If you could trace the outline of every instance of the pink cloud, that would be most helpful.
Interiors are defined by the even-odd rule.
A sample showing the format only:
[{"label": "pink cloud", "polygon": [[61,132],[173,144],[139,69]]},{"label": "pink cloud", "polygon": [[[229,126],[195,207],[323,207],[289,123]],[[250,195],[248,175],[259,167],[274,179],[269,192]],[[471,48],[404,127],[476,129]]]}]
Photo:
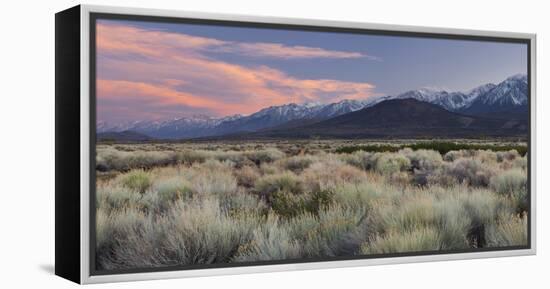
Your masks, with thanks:
[{"label": "pink cloud", "polygon": [[202,108],[209,108],[218,111],[223,114],[231,111],[243,109],[243,104],[240,105],[224,103],[219,101],[182,92],[166,87],[147,83],[118,80],[111,80],[97,79],[97,91],[98,95],[102,95],[104,99],[110,99],[149,102],[154,102],[161,105],[180,104],[191,107]]},{"label": "pink cloud", "polygon": [[[359,58],[363,57],[374,58],[372,56],[357,52],[353,52],[330,50],[317,47],[295,46],[289,46],[278,43],[250,42],[238,42],[224,41],[211,38],[201,37],[180,33],[145,30],[134,27],[114,24],[100,24],[97,24],[97,34],[102,36],[97,41],[97,45],[101,49],[126,53],[130,51],[150,56],[157,56],[169,50],[205,50],[234,53],[256,57],[267,57],[291,59],[296,58]],[[114,35],[118,37],[109,37]]]},{"label": "pink cloud", "polygon": [[267,57],[291,59],[296,58],[358,58],[365,57],[364,54],[357,52],[333,51],[315,47],[297,46],[288,46],[276,43],[239,43],[220,49],[223,51],[238,53],[250,56],[259,57]]},{"label": "pink cloud", "polygon": [[[112,55],[124,57],[98,57],[98,99],[126,99],[130,101],[155,101],[162,104],[178,104],[207,110],[216,115],[226,115],[238,113],[248,114],[270,105],[279,105],[292,102],[299,103],[314,101],[336,101],[344,99],[353,99],[366,98],[373,95],[374,84],[327,79],[302,79],[291,76],[282,71],[265,66],[250,67],[217,60],[205,56],[204,51],[218,47],[235,47],[250,54],[278,57],[285,58],[338,57],[344,58],[357,56],[347,52],[329,51],[317,48],[260,43],[242,46],[238,45],[228,46],[227,42],[215,39],[161,31],[149,31],[129,26],[109,24],[98,24],[97,35],[98,55]],[[131,54],[138,54],[146,59],[125,57]]]}]

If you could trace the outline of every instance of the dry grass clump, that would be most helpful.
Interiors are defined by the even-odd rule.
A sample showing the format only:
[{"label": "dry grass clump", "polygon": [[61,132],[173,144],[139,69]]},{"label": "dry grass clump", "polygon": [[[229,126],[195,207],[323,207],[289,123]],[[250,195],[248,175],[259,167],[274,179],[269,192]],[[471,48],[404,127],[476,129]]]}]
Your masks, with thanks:
[{"label": "dry grass clump", "polygon": [[[350,208],[338,205],[332,205],[320,211],[317,218],[318,224],[310,230],[303,230],[300,232],[294,228],[294,234],[304,243],[303,248],[305,256],[309,257],[340,256],[350,254],[354,254],[359,249],[360,245],[365,239],[367,224],[364,223],[366,216],[365,210]],[[298,225],[294,222],[294,226]],[[306,217],[311,218],[311,215]]]},{"label": "dry grass clump", "polygon": [[222,163],[214,160],[209,160],[200,165],[195,164],[189,169],[183,171],[183,175],[190,183],[192,191],[197,194],[202,195],[218,194],[219,195],[228,194],[237,191],[237,182],[232,173],[232,168],[229,162]]},{"label": "dry grass clump", "polygon": [[520,246],[524,246],[528,244],[528,221],[526,215],[512,215],[501,216],[500,220],[496,224],[492,224],[486,231],[486,237],[488,246],[495,247]]},{"label": "dry grass clump", "polygon": [[223,262],[227,262],[241,244],[249,241],[252,236],[252,231],[258,220],[253,217],[232,218],[221,210],[218,203],[213,200],[207,199],[203,201],[195,201],[188,203],[177,203],[167,215],[157,218],[132,211],[115,213],[110,216],[113,227],[110,244],[103,243],[102,246],[110,245],[110,254],[104,254],[99,257],[100,266],[104,268],[133,268],[154,267],[162,265],[187,264],[199,264]]},{"label": "dry grass clump", "polygon": [[365,181],[367,177],[364,171],[350,165],[346,164],[339,160],[334,158],[329,158],[324,161],[318,162],[313,164],[302,173],[301,175],[306,185],[309,190],[315,190],[319,188],[323,189],[326,188],[333,189],[340,185],[348,183],[356,183]]},{"label": "dry grass clump", "polygon": [[521,157],[517,150],[511,150],[509,151],[502,151],[496,152],[497,160],[499,162],[508,161],[512,161]]},{"label": "dry grass clump", "polygon": [[303,182],[300,177],[290,171],[286,171],[279,174],[266,175],[259,179],[256,183],[255,189],[260,195],[269,197],[272,194],[276,192],[285,192],[295,194],[299,194],[304,192]]},{"label": "dry grass clump", "polygon": [[234,170],[234,174],[237,180],[237,184],[244,187],[249,188],[253,188],[257,180],[261,177],[261,174],[257,168],[252,166],[245,166],[241,168]]},{"label": "dry grass clump", "polygon": [[471,158],[475,156],[476,155],[476,151],[474,150],[454,150],[447,152],[443,157],[444,160],[448,162],[452,162],[461,158]]},{"label": "dry grass clump", "polygon": [[275,165],[279,166],[283,170],[287,170],[291,171],[295,173],[299,173],[304,170],[306,169],[312,164],[317,161],[318,161],[318,158],[314,156],[308,155],[301,155],[299,156],[294,156],[287,158],[278,160]]},{"label": "dry grass clump", "polygon": [[372,153],[360,150],[354,152],[350,154],[342,154],[340,155],[340,159],[341,159],[348,164],[356,167],[363,170],[371,170],[374,168],[375,162],[374,158]]},{"label": "dry grass clump", "polygon": [[430,150],[426,150],[422,149],[413,151],[413,150],[409,148],[404,148],[398,152],[406,157],[410,160],[411,168],[414,170],[429,171],[433,171],[438,169],[443,166],[443,159],[441,155],[436,151]]},{"label": "dry grass clump", "polygon": [[[119,171],[126,171],[137,168],[148,169],[154,167],[181,164],[191,165],[203,163],[209,160],[216,160],[222,162],[230,162],[236,167],[242,167],[248,165],[259,165],[263,163],[269,163],[285,157],[285,154],[276,148],[269,148],[251,151],[231,151],[207,150],[175,149],[171,151],[161,150],[131,150],[113,147],[106,147],[102,146],[97,148],[96,167],[97,171],[108,171],[112,170]],[[165,146],[161,149],[167,149]]]},{"label": "dry grass clump", "polygon": [[110,170],[125,171],[138,168],[150,168],[156,166],[164,166],[177,163],[176,153],[168,151],[123,151],[112,148],[97,148],[96,169],[100,171],[108,171]]},{"label": "dry grass clump", "polygon": [[279,150],[275,148],[266,148],[266,149],[255,151],[249,151],[244,153],[248,159],[249,159],[255,163],[256,165],[260,165],[260,164],[269,162],[273,162],[282,158],[285,157],[285,153],[284,153]]},{"label": "dry grass clump", "polygon": [[119,185],[109,185],[107,186],[98,186],[96,190],[96,207],[105,209],[109,211],[122,209],[134,207],[138,205],[141,198],[141,195],[135,191]]},{"label": "dry grass clump", "polygon": [[527,175],[526,172],[521,169],[511,169],[491,178],[490,187],[497,193],[505,196],[511,199],[516,207],[518,212],[522,212],[527,211],[528,207]]},{"label": "dry grass clump", "polygon": [[424,251],[436,251],[441,249],[441,241],[438,232],[433,228],[422,227],[402,232],[391,231],[384,236],[378,235],[368,242],[364,243],[361,249],[361,253],[366,255],[371,254],[405,253],[407,252]]},{"label": "dry grass clump", "polygon": [[390,175],[398,173],[409,170],[411,167],[411,161],[406,157],[400,154],[396,153],[377,153],[375,156],[376,159],[375,170],[380,173],[384,175]]},{"label": "dry grass clump", "polygon": [[161,178],[160,180],[156,180],[153,185],[153,189],[162,203],[167,203],[175,201],[179,199],[189,198],[192,193],[192,188],[190,183],[185,179],[181,177],[175,176],[165,178]]},{"label": "dry grass clump", "polygon": [[498,175],[491,178],[490,184],[492,189],[499,194],[511,196],[527,190],[527,174],[523,170],[519,169],[513,169],[504,172]]},{"label": "dry grass clump", "polygon": [[468,184],[472,186],[488,186],[491,178],[497,174],[497,169],[490,165],[486,164],[479,160],[470,158],[460,158],[455,160],[446,167],[446,173],[451,176],[455,178],[458,182],[462,183],[466,182]]},{"label": "dry grass clump", "polygon": [[170,222],[173,226],[174,231],[170,232],[166,238],[165,244],[169,251],[174,252],[179,259],[178,263],[191,264],[216,263],[229,261],[240,245],[251,240],[253,230],[256,226],[258,221],[254,216],[248,216],[230,217],[228,213],[221,210],[220,205],[216,200],[207,199],[196,203],[178,203],[168,217]]},{"label": "dry grass clump", "polygon": [[120,181],[122,185],[130,189],[138,192],[142,194],[148,190],[152,183],[151,179],[148,173],[147,173],[142,170],[134,170],[129,173],[122,176]]},{"label": "dry grass clump", "polygon": [[355,150],[351,153],[333,154],[333,147],[322,142],[271,144],[253,143],[160,144],[101,146],[98,150],[98,164],[108,170],[112,177],[97,179],[96,196],[96,263],[99,269],[117,269],[274,260],[447,250],[527,245],[527,158],[514,151],[460,150],[447,152],[444,156],[433,150],[394,147],[392,152],[369,152]]},{"label": "dry grass clump", "polygon": [[254,230],[253,237],[251,241],[240,246],[234,260],[238,262],[257,261],[281,260],[286,259],[296,259],[302,256],[300,244],[294,239],[292,239],[288,231],[276,215],[270,215],[262,225]]}]

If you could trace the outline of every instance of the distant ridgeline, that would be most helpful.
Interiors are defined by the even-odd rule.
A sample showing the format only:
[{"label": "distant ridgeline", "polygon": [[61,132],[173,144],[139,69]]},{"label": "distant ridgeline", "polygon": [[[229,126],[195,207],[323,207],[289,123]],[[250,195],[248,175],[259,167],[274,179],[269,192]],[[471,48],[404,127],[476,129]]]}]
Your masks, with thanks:
[{"label": "distant ridgeline", "polygon": [[526,75],[515,75],[498,84],[486,84],[475,88],[467,92],[451,92],[422,89],[409,91],[399,95],[373,98],[366,100],[346,100],[329,104],[297,104],[293,103],[265,108],[248,116],[237,115],[221,118],[203,116],[185,117],[164,121],[138,121],[122,124],[111,124],[100,121],[97,125],[98,140],[131,141],[144,141],[158,139],[175,140],[182,139],[203,138],[226,139],[299,138],[423,138],[439,137],[462,138],[506,137],[526,137],[528,133],[528,84]]}]

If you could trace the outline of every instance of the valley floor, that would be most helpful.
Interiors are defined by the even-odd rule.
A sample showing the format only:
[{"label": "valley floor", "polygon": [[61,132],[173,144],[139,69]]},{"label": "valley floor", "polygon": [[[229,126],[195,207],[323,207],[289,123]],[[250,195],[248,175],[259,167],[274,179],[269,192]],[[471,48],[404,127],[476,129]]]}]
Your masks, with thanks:
[{"label": "valley floor", "polygon": [[96,205],[96,262],[98,270],[147,268],[168,266],[301,259],[421,252],[526,246],[528,242],[528,163],[525,143],[509,141],[456,141],[418,143],[414,140],[369,142],[334,141],[225,142],[125,144],[98,144],[96,163],[97,172]]}]

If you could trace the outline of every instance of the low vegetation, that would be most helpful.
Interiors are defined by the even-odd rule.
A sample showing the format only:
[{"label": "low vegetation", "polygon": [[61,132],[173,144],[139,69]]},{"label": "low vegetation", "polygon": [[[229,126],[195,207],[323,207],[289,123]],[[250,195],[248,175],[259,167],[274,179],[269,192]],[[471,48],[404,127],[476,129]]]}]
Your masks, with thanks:
[{"label": "low vegetation", "polygon": [[508,151],[515,150],[523,156],[527,153],[527,146],[514,144],[501,145],[487,144],[476,144],[457,142],[418,142],[418,143],[391,145],[361,145],[345,146],[336,150],[337,153],[351,153],[356,151],[379,152],[395,152],[404,148],[410,148],[414,150],[424,149],[437,151],[441,154],[445,154],[451,151],[464,150],[491,150],[496,152],[499,151]]},{"label": "low vegetation", "polygon": [[383,146],[349,146],[345,144],[335,151],[324,144],[207,144],[168,144],[100,145],[97,150],[96,257],[98,269],[115,269],[310,258],[451,250],[473,250],[477,248],[527,245],[528,190],[527,185],[527,155],[517,146],[456,144],[399,144]]}]

